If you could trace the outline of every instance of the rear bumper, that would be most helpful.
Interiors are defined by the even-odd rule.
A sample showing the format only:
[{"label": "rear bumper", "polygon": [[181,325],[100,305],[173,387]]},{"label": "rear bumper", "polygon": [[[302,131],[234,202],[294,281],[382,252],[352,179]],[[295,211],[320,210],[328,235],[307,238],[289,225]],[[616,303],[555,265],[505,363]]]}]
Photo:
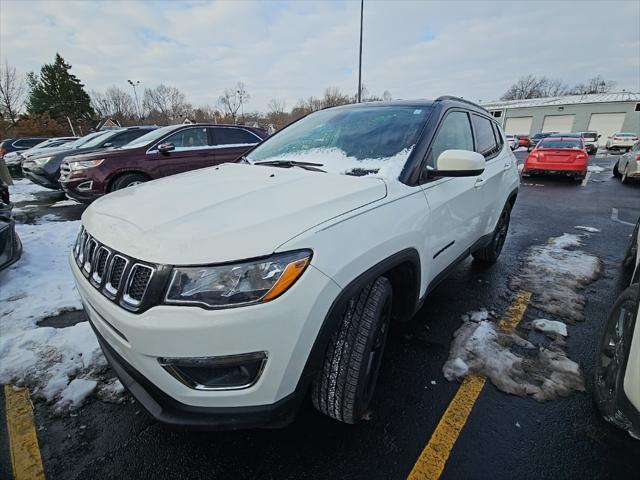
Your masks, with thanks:
[{"label": "rear bumper", "polygon": [[523,173],[551,172],[562,173],[567,173],[584,175],[587,171],[587,163],[579,162],[564,163],[556,162],[546,162],[526,161],[523,169]]}]

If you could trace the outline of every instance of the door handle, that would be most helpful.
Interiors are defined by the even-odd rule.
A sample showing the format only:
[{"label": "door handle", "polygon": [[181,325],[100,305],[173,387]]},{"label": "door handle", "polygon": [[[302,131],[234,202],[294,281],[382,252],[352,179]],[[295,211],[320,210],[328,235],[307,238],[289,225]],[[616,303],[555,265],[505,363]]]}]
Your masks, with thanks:
[{"label": "door handle", "polygon": [[507,170],[511,168],[511,163],[508,163],[504,164],[503,168],[505,169],[503,170]]},{"label": "door handle", "polygon": [[485,179],[481,178],[478,178],[475,183],[474,186],[474,188],[481,188],[485,183]]}]

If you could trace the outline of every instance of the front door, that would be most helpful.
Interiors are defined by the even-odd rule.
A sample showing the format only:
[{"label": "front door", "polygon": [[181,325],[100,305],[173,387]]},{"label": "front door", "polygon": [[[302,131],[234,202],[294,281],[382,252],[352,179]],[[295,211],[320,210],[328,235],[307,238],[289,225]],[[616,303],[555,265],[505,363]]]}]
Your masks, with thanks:
[{"label": "front door", "polygon": [[162,140],[159,144],[170,144],[174,146],[173,150],[167,151],[155,151],[158,166],[157,171],[160,177],[197,169],[215,164],[215,151],[210,145],[206,127],[190,127],[181,130],[173,134]]}]

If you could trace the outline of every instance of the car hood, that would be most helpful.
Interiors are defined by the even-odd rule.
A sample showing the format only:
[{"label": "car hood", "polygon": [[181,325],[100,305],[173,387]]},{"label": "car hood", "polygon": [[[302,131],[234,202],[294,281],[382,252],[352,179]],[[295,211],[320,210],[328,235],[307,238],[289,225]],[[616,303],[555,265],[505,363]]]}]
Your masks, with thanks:
[{"label": "car hood", "polygon": [[53,151],[47,153],[43,152],[33,156],[30,156],[27,160],[31,162],[41,158],[48,157],[53,157],[48,163],[54,162],[61,163],[66,157],[78,155],[85,153],[94,152],[101,149],[94,147],[90,148],[64,149]]},{"label": "car hood", "polygon": [[80,152],[77,154],[70,153],[65,156],[65,161],[78,161],[98,159],[107,159],[110,157],[118,157],[124,153],[122,152],[127,152],[130,154],[136,151],[131,149],[125,150],[118,148],[106,148],[108,149],[92,150],[84,152]]},{"label": "car hood", "polygon": [[83,223],[89,233],[108,246],[138,259],[156,263],[180,265],[209,264],[233,261],[268,255],[293,237],[319,224],[350,211],[384,198],[387,193],[386,183],[381,178],[357,177],[308,171],[298,168],[289,169],[241,164],[225,164],[158,180],[112,193],[94,202],[83,214]]}]

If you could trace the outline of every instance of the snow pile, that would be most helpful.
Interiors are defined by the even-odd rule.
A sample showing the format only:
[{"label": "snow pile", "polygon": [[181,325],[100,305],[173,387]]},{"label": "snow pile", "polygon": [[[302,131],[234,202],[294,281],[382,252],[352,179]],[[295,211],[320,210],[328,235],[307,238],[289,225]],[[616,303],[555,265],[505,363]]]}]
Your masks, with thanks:
[{"label": "snow pile", "polygon": [[598,173],[602,172],[606,169],[605,168],[595,165],[589,165],[587,169],[588,169],[589,172]]},{"label": "snow pile", "polygon": [[66,200],[59,201],[51,205],[52,208],[56,208],[63,207],[79,205],[79,202],[72,200],[68,199]]},{"label": "snow pile", "polygon": [[[81,309],[81,303],[75,288],[67,257],[80,227],[80,221],[15,226],[24,246],[22,258],[14,265],[0,274],[0,383],[9,384],[28,385],[34,396],[54,403],[55,411],[64,411],[79,407],[86,397],[96,389],[99,380],[107,365],[88,321],[64,328],[38,327],[37,322],[65,311]],[[115,398],[122,392],[116,383],[108,387],[98,388],[98,395]]]},{"label": "snow pile", "polygon": [[599,233],[601,230],[594,227],[584,226],[574,226],[574,229],[582,230],[591,233]]},{"label": "snow pile", "polygon": [[456,331],[448,359],[443,368],[443,374],[449,381],[460,380],[470,374],[486,376],[498,388],[504,392],[520,396],[532,395],[538,401],[549,400],[568,395],[575,391],[584,391],[584,384],[579,365],[568,358],[559,345],[552,344],[549,348],[539,348],[515,333],[506,333],[499,330],[491,320],[476,322],[465,320],[460,328]]},{"label": "snow pile", "polygon": [[486,309],[483,308],[477,311],[469,312],[462,316],[463,321],[467,321],[478,322],[486,320],[490,318],[490,312]]},{"label": "snow pile", "polygon": [[562,322],[545,319],[536,319],[531,322],[532,327],[544,333],[549,333],[565,337],[568,335],[567,328],[566,324]]},{"label": "snow pile", "polygon": [[532,305],[544,312],[558,317],[564,321],[572,322],[584,320],[585,297],[579,292],[584,286],[596,280],[602,271],[602,264],[600,259],[583,251],[574,249],[582,245],[582,241],[578,235],[564,233],[563,236],[551,238],[546,245],[532,247],[528,250],[523,268],[519,274],[512,279],[511,284],[512,288],[532,292]]},{"label": "snow pile", "polygon": [[0,273],[0,327],[4,336],[8,333],[33,328],[38,320],[55,315],[67,310],[80,310],[81,305],[68,264],[68,255],[74,243],[80,227],[80,221],[69,222],[55,222],[33,225],[16,225],[17,232],[23,244],[23,253],[21,259],[8,269]]},{"label": "snow pile", "polygon": [[329,172],[343,174],[356,170],[378,170],[375,172],[364,174],[390,180],[397,180],[403,168],[405,163],[413,148],[413,146],[400,151],[395,156],[371,159],[359,159],[347,156],[345,152],[338,148],[320,148],[287,154],[267,159],[260,161],[274,161],[278,160],[315,163],[323,165],[316,167]]},{"label": "snow pile", "polygon": [[26,179],[14,180],[14,184],[9,186],[11,203],[15,203],[38,200],[34,194],[42,192],[52,192],[52,190],[47,189],[36,184]]}]

